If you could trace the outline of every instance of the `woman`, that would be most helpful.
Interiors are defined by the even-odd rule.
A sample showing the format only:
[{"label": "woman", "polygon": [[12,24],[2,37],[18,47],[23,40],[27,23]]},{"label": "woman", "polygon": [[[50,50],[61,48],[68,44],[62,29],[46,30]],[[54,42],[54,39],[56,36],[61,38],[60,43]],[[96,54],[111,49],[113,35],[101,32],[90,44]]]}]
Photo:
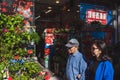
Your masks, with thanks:
[{"label": "woman", "polygon": [[104,41],[100,40],[94,40],[92,44],[91,49],[92,54],[94,57],[92,61],[89,66],[90,74],[90,80],[113,80],[114,76],[114,71],[111,58],[108,56],[107,57],[107,53],[108,55],[106,45]]}]

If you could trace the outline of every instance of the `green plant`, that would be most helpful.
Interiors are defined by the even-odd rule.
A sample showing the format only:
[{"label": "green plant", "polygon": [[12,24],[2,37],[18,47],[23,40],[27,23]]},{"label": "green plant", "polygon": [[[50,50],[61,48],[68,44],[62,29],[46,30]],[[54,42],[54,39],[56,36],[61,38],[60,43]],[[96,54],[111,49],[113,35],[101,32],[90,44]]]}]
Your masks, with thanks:
[{"label": "green plant", "polygon": [[[42,80],[42,77],[40,77],[39,76],[39,72],[43,70],[42,67],[40,67],[39,63],[32,61],[23,61],[21,64],[21,60],[17,60],[15,61],[14,59],[13,63],[12,61],[10,66],[9,64],[9,70],[10,74],[14,80],[31,80],[31,78],[34,78],[40,80],[41,79]],[[39,77],[40,79],[37,78]]]},{"label": "green plant", "polygon": [[5,63],[1,62],[0,67],[0,80],[2,79],[4,67],[5,67]]},{"label": "green plant", "polygon": [[[14,56],[14,55],[18,55],[20,59],[23,59],[23,56],[28,55],[27,52],[27,48],[28,46],[31,42],[35,42],[37,45],[37,43],[40,39],[38,34],[37,33],[33,31],[29,32],[25,31],[23,27],[24,26],[23,21],[24,20],[19,14],[13,15],[8,15],[0,14],[0,72],[2,71],[5,66],[10,69],[10,76],[11,74],[14,79],[14,80],[18,80],[20,79],[15,79],[17,75],[18,72],[23,70],[26,66],[23,65],[18,62],[20,61],[15,60],[16,62],[12,65],[10,63],[11,60],[14,60]],[[34,70],[33,73],[31,70],[29,70],[31,75],[29,75],[27,73],[24,75],[22,72],[21,75],[22,78],[27,75],[28,75],[28,76],[29,78],[30,76],[31,78],[32,73],[34,74],[34,71],[36,71],[36,70],[32,69],[31,67],[32,70]],[[24,80],[29,80],[27,79],[22,79]],[[33,63],[35,63],[34,61]],[[3,65],[4,63],[4,67]],[[35,65],[34,67],[36,67]]]},{"label": "green plant", "polygon": [[40,39],[39,35],[35,32],[31,32],[30,34],[31,38],[31,40],[37,43],[38,43]]},{"label": "green plant", "polygon": [[38,72],[42,71],[42,67],[41,69],[40,66],[38,63],[32,62],[25,62],[24,65],[25,68],[27,73],[30,77],[35,77],[38,73]]},{"label": "green plant", "polygon": [[33,41],[36,42],[40,41],[39,40],[39,37],[37,33],[36,32],[32,32],[30,33],[26,32],[23,28],[23,18],[19,15],[18,14],[9,16],[2,14],[0,14],[0,21],[1,19],[0,24],[0,32],[1,36],[0,37],[0,53],[3,53],[1,54],[0,54],[1,60],[4,56],[4,58],[9,60],[10,59],[11,59],[14,53],[15,53],[22,56],[26,54],[27,52],[25,48],[26,46],[24,45],[26,45]]}]

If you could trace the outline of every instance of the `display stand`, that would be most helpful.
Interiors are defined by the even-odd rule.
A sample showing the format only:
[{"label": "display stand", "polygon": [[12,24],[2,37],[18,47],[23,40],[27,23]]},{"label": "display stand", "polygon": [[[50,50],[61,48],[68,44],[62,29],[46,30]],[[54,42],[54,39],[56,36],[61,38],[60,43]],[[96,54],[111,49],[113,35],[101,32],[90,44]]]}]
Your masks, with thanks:
[{"label": "display stand", "polygon": [[54,34],[53,36],[54,29],[52,28],[46,28],[44,32],[45,36],[45,41],[44,54],[44,61],[45,65],[44,63],[45,68],[47,68],[48,70],[49,66],[50,62],[49,63],[50,59],[49,60],[51,53],[52,55],[51,49],[52,44],[53,45]]},{"label": "display stand", "polygon": [[60,77],[64,80],[65,76],[65,72],[67,57],[67,52],[65,46],[65,42],[66,44],[68,34],[63,32],[59,32],[61,33],[55,33],[54,35],[55,37],[54,44],[53,48],[54,46],[54,52],[52,56],[51,54],[50,65],[50,70],[56,75]]}]

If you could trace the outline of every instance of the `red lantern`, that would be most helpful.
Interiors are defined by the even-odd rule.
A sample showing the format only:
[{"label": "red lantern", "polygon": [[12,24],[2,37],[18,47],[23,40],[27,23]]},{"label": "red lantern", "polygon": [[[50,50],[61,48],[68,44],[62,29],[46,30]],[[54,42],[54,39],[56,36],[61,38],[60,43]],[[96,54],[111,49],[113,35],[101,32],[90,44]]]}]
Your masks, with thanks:
[{"label": "red lantern", "polygon": [[29,18],[30,22],[34,21],[33,20],[33,18]]}]

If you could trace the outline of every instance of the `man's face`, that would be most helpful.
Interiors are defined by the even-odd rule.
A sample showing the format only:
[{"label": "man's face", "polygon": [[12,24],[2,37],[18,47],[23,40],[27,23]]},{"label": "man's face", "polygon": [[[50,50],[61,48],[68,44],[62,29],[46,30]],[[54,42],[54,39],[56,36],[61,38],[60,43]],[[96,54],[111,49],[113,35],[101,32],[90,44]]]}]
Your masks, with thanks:
[{"label": "man's face", "polygon": [[73,47],[68,47],[67,50],[69,54],[72,54],[71,49]]},{"label": "man's face", "polygon": [[75,47],[70,47],[68,48],[67,49],[69,54],[72,54],[76,52],[77,48]]}]

